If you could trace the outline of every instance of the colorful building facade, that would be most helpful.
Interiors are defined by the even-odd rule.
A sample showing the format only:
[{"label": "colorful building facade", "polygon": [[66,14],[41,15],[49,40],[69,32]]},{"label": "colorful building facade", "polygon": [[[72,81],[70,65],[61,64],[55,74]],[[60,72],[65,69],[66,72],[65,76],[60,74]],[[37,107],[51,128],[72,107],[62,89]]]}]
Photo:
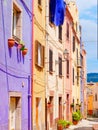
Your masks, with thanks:
[{"label": "colorful building facade", "polygon": [[71,13],[70,13],[68,5],[67,5],[65,13],[65,18],[63,26],[63,42],[64,46],[63,44],[64,48],[68,51],[68,54],[65,60],[63,68],[64,76],[64,100],[65,104],[64,107],[65,105],[64,109],[65,107],[64,113],[65,111],[64,116],[64,118],[67,120],[72,120],[72,110],[70,106],[71,106],[72,100],[72,30],[73,26],[72,28],[73,19]]},{"label": "colorful building facade", "polygon": [[45,35],[46,34],[45,29],[45,1],[37,1],[35,0],[34,3],[34,29],[32,31],[34,32],[33,51],[34,52],[33,55],[33,68],[32,66],[33,72],[33,77],[32,88],[33,86],[32,92],[33,98],[32,96],[33,100],[33,129],[36,130],[45,130],[45,94],[46,90],[45,85],[46,81],[45,83],[45,44],[46,40]]},{"label": "colorful building facade", "polygon": [[[0,42],[0,49],[1,53],[0,64],[0,94],[2,98],[0,102],[0,129],[8,130],[15,130],[13,129],[22,130],[31,130],[31,84],[30,86],[31,78],[31,65],[30,67],[31,61],[31,40],[32,12],[32,6],[31,8],[32,3],[30,0],[25,2],[25,4],[23,0],[10,0],[6,1],[1,1],[0,4],[1,15],[0,16],[0,35],[1,33]],[[27,47],[28,51],[27,53],[25,52],[24,54],[24,49],[25,51]]]},{"label": "colorful building facade", "polygon": [[70,12],[72,16],[73,20],[72,27],[73,25],[72,36],[72,76],[73,74],[72,79],[72,83],[73,81],[72,86],[72,101],[74,105],[74,112],[78,107],[78,106],[80,103],[80,71],[81,67],[80,60],[80,36],[79,21],[79,17],[78,10],[76,4],[76,2],[72,1],[73,2],[69,2],[69,4],[68,4]]}]

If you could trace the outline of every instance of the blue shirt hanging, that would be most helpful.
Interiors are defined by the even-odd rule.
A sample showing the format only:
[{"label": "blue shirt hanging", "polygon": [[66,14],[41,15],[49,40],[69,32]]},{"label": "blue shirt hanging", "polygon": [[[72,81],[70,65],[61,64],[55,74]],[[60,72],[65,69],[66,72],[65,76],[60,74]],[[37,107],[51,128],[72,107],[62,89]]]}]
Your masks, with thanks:
[{"label": "blue shirt hanging", "polygon": [[50,0],[50,10],[51,22],[52,22],[57,26],[58,26],[62,25],[64,21],[65,7],[66,5],[64,1],[62,0]]}]

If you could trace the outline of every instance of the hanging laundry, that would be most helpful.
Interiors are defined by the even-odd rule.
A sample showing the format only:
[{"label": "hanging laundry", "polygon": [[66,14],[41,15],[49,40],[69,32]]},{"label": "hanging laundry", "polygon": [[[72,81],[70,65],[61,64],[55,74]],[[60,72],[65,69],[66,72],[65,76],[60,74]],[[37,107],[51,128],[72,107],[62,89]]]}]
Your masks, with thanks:
[{"label": "hanging laundry", "polygon": [[57,26],[59,26],[63,24],[64,20],[64,16],[65,12],[66,4],[63,0],[50,0],[50,10],[51,22],[55,24]]}]

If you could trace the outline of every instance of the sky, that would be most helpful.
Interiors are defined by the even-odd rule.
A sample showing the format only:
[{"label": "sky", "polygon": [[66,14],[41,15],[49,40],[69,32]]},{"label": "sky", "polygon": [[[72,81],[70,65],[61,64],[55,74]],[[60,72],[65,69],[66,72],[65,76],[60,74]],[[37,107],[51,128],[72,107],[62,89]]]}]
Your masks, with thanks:
[{"label": "sky", "polygon": [[98,14],[97,12],[98,8],[98,4],[97,2],[98,0],[76,0],[77,4],[77,5],[79,12],[80,25],[82,25],[82,41],[84,44],[85,49],[87,54],[86,56],[87,62],[86,60],[87,64],[87,73],[91,73],[95,72],[95,73],[97,72],[98,74]]}]

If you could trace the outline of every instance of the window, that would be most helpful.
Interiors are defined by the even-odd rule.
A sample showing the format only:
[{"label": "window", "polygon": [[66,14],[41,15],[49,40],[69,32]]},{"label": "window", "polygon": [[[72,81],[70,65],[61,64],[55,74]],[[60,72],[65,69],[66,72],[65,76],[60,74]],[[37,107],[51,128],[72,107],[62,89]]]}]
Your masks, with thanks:
[{"label": "window", "polygon": [[21,130],[21,122],[22,124],[21,119],[21,115],[22,117],[21,112],[22,107],[21,100],[21,93],[17,92],[9,92],[9,130]]},{"label": "window", "polygon": [[13,5],[13,13],[12,26],[12,34],[15,39],[15,40],[20,41],[21,37],[21,12],[19,8],[14,4]]},{"label": "window", "polygon": [[74,67],[73,69],[73,86],[74,84]]},{"label": "window", "polygon": [[97,92],[95,95],[95,101],[97,101]]},{"label": "window", "polygon": [[59,76],[62,76],[62,58],[60,57],[58,58],[59,64]]},{"label": "window", "polygon": [[39,43],[37,40],[35,43],[35,53],[36,59],[35,57],[36,62],[35,60],[36,65],[40,67],[44,67],[44,46],[40,44],[42,43]]},{"label": "window", "polygon": [[38,1],[38,5],[42,6],[41,5],[41,2],[43,1],[39,0]]},{"label": "window", "polygon": [[52,72],[53,70],[53,52],[50,48],[49,50],[49,72]]},{"label": "window", "polygon": [[59,26],[58,28],[59,32],[58,30],[59,35],[58,33],[59,38],[58,36],[59,40],[62,40],[62,26]]},{"label": "window", "polygon": [[73,53],[75,50],[75,37],[73,35]]},{"label": "window", "polygon": [[66,70],[67,68],[67,77],[69,77],[69,60],[67,60],[66,63],[67,63],[66,68],[67,66]]},{"label": "window", "polygon": [[77,54],[76,52],[77,60],[77,64],[79,64],[78,61],[79,63],[78,58],[78,48],[77,50]]},{"label": "window", "polygon": [[67,37],[69,40],[69,24],[67,22]]},{"label": "window", "polygon": [[50,0],[49,1],[49,22],[52,23],[52,20],[50,8]]}]

